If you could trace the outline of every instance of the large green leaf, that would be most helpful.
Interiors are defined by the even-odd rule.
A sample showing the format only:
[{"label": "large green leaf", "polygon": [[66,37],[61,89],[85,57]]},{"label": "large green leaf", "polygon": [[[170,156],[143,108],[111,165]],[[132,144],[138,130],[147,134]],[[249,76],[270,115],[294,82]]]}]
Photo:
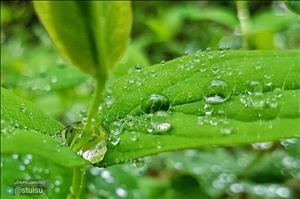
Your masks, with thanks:
[{"label": "large green leaf", "polygon": [[[11,92],[1,87],[1,119],[13,125],[17,128],[28,129],[33,129],[33,130],[49,134],[53,134],[63,128],[63,125],[57,121],[51,118],[40,110],[35,107],[32,103],[15,95]],[[1,134],[4,133],[2,129]]]},{"label": "large green leaf", "polygon": [[131,26],[131,13],[130,2],[126,1],[113,1],[109,2],[99,1],[35,1],[34,4],[36,11],[41,21],[52,39],[64,57],[85,72],[94,76],[104,76],[113,66],[115,64],[126,48],[129,37]]},{"label": "large green leaf", "polygon": [[67,147],[62,144],[56,135],[57,132],[63,128],[63,125],[45,114],[28,101],[16,96],[5,89],[1,88],[1,154],[6,154],[19,153],[23,154],[25,153],[37,155],[53,162],[59,165],[67,167],[76,167],[88,164],[85,160],[75,154]]},{"label": "large green leaf", "polygon": [[231,145],[275,140],[300,135],[300,114],[299,110],[300,84],[300,63],[299,51],[293,51],[229,51],[217,52],[213,51],[201,52],[149,67],[122,77],[113,84],[111,94],[107,99],[102,112],[102,121],[106,129],[110,131],[110,141],[107,153],[101,165],[108,165],[164,151],[213,145]]}]

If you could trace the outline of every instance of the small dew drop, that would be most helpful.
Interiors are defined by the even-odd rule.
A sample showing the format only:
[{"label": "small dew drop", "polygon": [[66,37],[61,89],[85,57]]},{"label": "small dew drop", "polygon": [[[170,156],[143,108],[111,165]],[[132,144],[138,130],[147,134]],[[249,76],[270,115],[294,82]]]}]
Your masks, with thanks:
[{"label": "small dew drop", "polygon": [[120,143],[121,139],[120,137],[111,137],[110,142],[113,146],[116,146]]},{"label": "small dew drop", "polygon": [[127,196],[127,191],[123,188],[120,187],[116,188],[116,193],[119,197],[123,198]]},{"label": "small dew drop", "polygon": [[19,108],[20,111],[22,112],[26,112],[26,107],[24,103],[22,103]]}]

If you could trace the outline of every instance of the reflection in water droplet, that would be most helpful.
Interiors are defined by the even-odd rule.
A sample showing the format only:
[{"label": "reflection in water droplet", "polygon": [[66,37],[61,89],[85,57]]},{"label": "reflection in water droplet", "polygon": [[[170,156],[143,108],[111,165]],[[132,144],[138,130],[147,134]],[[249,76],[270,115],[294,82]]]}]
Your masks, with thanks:
[{"label": "reflection in water droplet", "polygon": [[226,82],[225,82],[221,80],[214,80],[210,82],[203,88],[204,97],[203,95],[205,101],[208,103],[221,103],[226,101],[230,98],[231,94],[231,91]]},{"label": "reflection in water droplet", "polygon": [[151,128],[153,129],[153,133],[164,133],[168,132],[171,128],[171,123],[169,114],[165,111],[159,111],[155,113],[154,114],[151,118]]},{"label": "reflection in water droplet", "polygon": [[143,102],[141,106],[142,110],[146,113],[153,113],[160,110],[168,110],[170,107],[170,105],[166,97],[162,95],[158,94],[153,94],[149,96],[147,100]]}]

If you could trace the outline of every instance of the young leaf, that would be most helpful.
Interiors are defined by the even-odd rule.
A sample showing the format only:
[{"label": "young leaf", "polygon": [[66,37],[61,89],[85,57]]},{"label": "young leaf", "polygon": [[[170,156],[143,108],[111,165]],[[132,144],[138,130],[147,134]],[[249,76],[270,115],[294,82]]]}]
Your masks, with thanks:
[{"label": "young leaf", "polygon": [[[49,134],[53,134],[63,128],[63,125],[57,121],[51,118],[40,110],[35,107],[32,103],[19,97],[15,95],[11,92],[1,87],[1,120],[5,121],[10,123],[10,125],[14,125],[16,128],[31,129],[41,132]],[[1,134],[3,134],[3,130],[2,132]]]},{"label": "young leaf", "polygon": [[126,48],[129,37],[131,26],[131,11],[130,2],[126,1],[113,1],[109,2],[99,1],[87,1],[83,2],[79,1],[67,1],[63,2],[55,1],[34,1],[35,10],[50,36],[64,57],[83,71],[93,76],[101,77],[105,76],[108,71],[110,71]]},{"label": "young leaf", "polygon": [[30,130],[29,131],[17,129],[10,135],[4,135],[6,136],[1,135],[1,154],[11,154],[16,153],[29,154],[33,154],[53,162],[60,166],[67,167],[78,167],[83,166],[89,164],[89,163],[71,151],[68,147],[64,146],[59,142],[53,138],[47,135],[37,132]]},{"label": "young leaf", "polygon": [[228,51],[218,52],[210,51],[197,53],[179,58],[169,62],[147,67],[138,72],[131,73],[117,80],[113,85],[109,103],[103,107],[103,124],[111,133],[109,141],[108,151],[101,165],[108,165],[164,151],[213,145],[231,145],[275,140],[300,135],[300,110],[299,98],[300,79],[299,50],[289,51]]}]

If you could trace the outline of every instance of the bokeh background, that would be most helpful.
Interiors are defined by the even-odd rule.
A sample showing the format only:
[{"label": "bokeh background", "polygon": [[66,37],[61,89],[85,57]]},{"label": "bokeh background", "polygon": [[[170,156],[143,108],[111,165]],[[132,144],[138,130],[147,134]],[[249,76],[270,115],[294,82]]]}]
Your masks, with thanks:
[{"label": "bokeh background", "polygon": [[[252,145],[222,148],[218,147],[165,153],[132,161],[124,165],[118,165],[107,168],[90,168],[86,175],[83,199],[108,198],[178,199],[210,199],[214,198],[219,199],[296,199],[300,197],[300,142],[298,137],[271,143],[256,143]],[[30,100],[46,113],[67,125],[74,123],[85,117],[93,87],[91,79],[63,60],[59,54],[35,15],[31,1],[1,1],[1,86],[10,90],[21,96]],[[181,1],[137,1],[132,4],[134,18],[130,44],[125,54],[111,76],[109,82],[126,73],[138,65],[142,67],[165,61],[200,50],[243,49],[243,38],[240,30],[235,2],[227,1]],[[300,49],[300,17],[289,11],[282,1],[249,1],[250,25],[248,50],[268,49]],[[47,179],[49,184],[48,194],[50,198],[65,198],[71,179],[72,171],[65,169],[29,154],[12,154],[1,157],[1,169],[6,169],[5,174],[1,174],[1,182],[11,178],[22,178]],[[12,196],[12,187],[2,186],[1,196]],[[13,162],[14,168],[5,168],[5,162]]]}]

